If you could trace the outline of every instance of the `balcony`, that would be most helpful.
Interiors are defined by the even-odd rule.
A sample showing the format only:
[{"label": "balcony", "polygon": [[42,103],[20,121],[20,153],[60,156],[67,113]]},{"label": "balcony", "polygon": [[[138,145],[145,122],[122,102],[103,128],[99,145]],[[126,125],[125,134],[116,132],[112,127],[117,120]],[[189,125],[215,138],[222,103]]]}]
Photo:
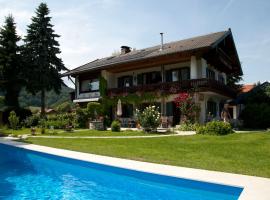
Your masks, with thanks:
[{"label": "balcony", "polygon": [[108,90],[108,91],[109,96],[116,96],[126,94],[141,92],[149,92],[158,91],[164,94],[176,94],[182,91],[187,91],[193,89],[197,91],[210,91],[214,92],[231,97],[235,97],[236,95],[236,91],[232,88],[216,80],[215,80],[204,78],[201,79],[197,79],[187,80],[175,82],[169,82],[136,86],[124,88],[113,88]]}]

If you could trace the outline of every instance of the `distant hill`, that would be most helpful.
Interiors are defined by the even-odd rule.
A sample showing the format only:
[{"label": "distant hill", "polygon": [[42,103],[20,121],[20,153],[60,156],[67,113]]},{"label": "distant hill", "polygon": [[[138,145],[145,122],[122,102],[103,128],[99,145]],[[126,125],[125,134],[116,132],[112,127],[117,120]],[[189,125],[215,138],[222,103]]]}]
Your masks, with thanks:
[{"label": "distant hill", "polygon": [[[71,101],[70,98],[70,92],[72,92],[75,90],[64,85],[62,85],[62,88],[60,94],[57,94],[53,91],[46,92],[46,107],[54,107],[62,103],[67,101]],[[37,93],[35,96],[29,93],[24,89],[22,89],[22,90],[19,97],[19,102],[21,107],[40,107],[41,103],[40,98],[40,93]],[[1,102],[1,98],[3,102],[3,97],[1,97],[0,100],[0,107],[3,106]],[[4,96],[3,92],[0,92],[0,96]]]}]

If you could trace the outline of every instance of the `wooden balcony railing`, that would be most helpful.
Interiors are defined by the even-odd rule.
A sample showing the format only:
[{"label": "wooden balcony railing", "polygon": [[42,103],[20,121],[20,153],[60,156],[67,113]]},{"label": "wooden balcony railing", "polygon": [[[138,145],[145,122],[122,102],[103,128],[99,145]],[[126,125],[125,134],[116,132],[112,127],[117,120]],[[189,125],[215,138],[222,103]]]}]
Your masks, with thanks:
[{"label": "wooden balcony railing", "polygon": [[200,79],[194,79],[175,82],[169,82],[153,84],[141,85],[131,87],[123,88],[113,88],[108,90],[109,97],[110,96],[117,96],[126,93],[146,92],[159,91],[166,94],[174,94],[178,93],[182,91],[187,91],[193,89],[197,91],[211,91],[225,95],[231,97],[235,97],[236,95],[236,91],[232,88],[216,80],[204,78]]}]

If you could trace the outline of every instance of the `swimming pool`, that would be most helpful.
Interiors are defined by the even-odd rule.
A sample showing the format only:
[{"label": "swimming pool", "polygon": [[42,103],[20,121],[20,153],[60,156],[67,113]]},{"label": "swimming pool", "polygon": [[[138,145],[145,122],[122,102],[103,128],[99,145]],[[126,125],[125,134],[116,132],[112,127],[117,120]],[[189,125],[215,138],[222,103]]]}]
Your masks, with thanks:
[{"label": "swimming pool", "polygon": [[103,199],[134,200],[158,199],[205,200],[233,200],[238,199],[243,189],[239,187],[234,187],[197,181],[166,176],[142,172],[92,163],[43,153],[28,150],[2,144],[0,144],[0,199],[86,199],[99,200]]}]

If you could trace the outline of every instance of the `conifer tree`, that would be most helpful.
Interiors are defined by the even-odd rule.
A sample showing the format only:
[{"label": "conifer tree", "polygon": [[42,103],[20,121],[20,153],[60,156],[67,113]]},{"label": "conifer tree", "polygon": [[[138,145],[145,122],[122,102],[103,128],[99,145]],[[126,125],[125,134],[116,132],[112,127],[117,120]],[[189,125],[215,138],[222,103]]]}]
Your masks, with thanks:
[{"label": "conifer tree", "polygon": [[41,3],[36,11],[36,16],[32,17],[32,21],[27,30],[27,34],[25,38],[25,43],[23,53],[25,60],[25,68],[27,84],[26,85],[27,90],[33,94],[35,94],[40,91],[41,93],[41,116],[45,118],[45,92],[53,89],[57,93],[59,93],[63,82],[61,78],[60,71],[62,70],[66,70],[62,61],[57,55],[61,53],[58,41],[55,39],[59,37],[55,32],[51,23],[51,17],[49,17],[49,9],[45,3]]},{"label": "conifer tree", "polygon": [[3,26],[0,30],[0,68],[1,84],[1,88],[5,93],[5,105],[12,107],[19,107],[18,97],[23,84],[22,76],[20,48],[17,43],[20,41],[20,37],[16,34],[16,25],[12,16],[13,15],[6,16],[5,22]]}]

